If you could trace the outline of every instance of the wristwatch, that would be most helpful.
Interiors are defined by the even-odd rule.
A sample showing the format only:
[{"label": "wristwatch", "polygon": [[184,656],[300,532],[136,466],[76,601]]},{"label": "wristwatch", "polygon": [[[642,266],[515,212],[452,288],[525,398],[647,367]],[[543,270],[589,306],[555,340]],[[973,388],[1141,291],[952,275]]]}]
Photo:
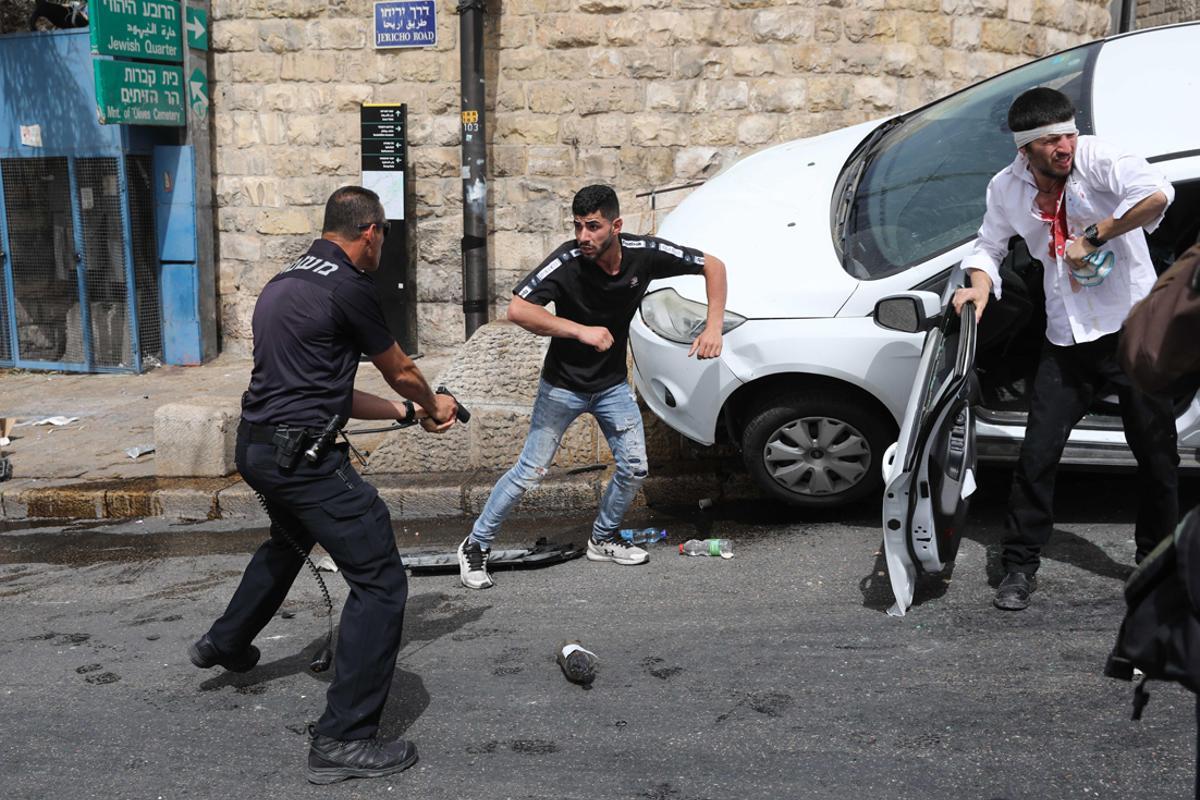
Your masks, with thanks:
[{"label": "wristwatch", "polygon": [[1083,233],[1083,235],[1087,242],[1094,247],[1100,247],[1104,245],[1107,240],[1101,238],[1096,225],[1093,224],[1086,227]]},{"label": "wristwatch", "polygon": [[414,423],[416,419],[416,413],[414,403],[410,400],[406,399],[403,404],[406,410],[405,416],[399,420],[399,422],[406,425],[410,425]]}]

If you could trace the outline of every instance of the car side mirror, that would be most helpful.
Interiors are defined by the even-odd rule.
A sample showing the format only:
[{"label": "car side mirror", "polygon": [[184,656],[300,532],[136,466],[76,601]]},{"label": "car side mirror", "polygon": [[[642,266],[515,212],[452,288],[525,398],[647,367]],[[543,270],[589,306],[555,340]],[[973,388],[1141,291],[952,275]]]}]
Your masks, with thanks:
[{"label": "car side mirror", "polygon": [[913,291],[904,294],[889,296],[881,299],[876,303],[873,316],[876,324],[886,329],[906,333],[917,333],[929,330],[940,322],[941,308],[941,301],[938,295],[924,291]]}]

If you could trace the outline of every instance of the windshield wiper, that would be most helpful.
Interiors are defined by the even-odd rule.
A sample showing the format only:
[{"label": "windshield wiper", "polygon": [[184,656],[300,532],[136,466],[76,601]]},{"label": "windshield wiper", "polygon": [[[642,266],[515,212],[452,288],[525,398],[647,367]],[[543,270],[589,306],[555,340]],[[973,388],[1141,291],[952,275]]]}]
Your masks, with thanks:
[{"label": "windshield wiper", "polygon": [[895,117],[877,126],[859,148],[853,176],[846,183],[841,196],[837,215],[835,240],[839,243],[843,258],[847,250],[850,227],[848,224],[851,210],[858,187],[876,147],[884,135],[902,122],[905,117]]}]

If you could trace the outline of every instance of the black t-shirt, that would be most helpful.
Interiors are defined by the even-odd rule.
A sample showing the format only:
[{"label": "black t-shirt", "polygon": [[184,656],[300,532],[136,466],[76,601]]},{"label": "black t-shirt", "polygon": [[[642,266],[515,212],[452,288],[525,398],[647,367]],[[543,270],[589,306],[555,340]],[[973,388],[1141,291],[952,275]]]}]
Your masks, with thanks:
[{"label": "black t-shirt", "polygon": [[394,340],[385,323],[372,278],[356,268],[338,245],[324,239],[315,241],[307,252],[268,282],[258,298],[253,315],[254,364],[249,387],[243,398],[243,418],[252,423],[323,428],[334,413],[349,417],[353,386],[360,355],[376,356],[391,347]]},{"label": "black t-shirt", "polygon": [[575,391],[593,393],[612,387],[626,379],[626,349],[629,325],[651,279],[703,272],[703,252],[653,237],[622,234],[619,239],[622,250],[620,272],[610,276],[593,260],[583,256],[574,240],[564,243],[514,288],[514,295],[542,306],[554,301],[557,316],[585,325],[607,327],[615,342],[606,352],[600,352],[574,339],[554,337],[551,341],[541,376],[550,384]]}]

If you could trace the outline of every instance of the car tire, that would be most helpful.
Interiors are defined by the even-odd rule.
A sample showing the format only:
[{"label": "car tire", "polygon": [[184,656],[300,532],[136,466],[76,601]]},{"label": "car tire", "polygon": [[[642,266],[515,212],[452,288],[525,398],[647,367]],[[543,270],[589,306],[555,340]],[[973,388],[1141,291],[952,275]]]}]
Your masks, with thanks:
[{"label": "car tire", "polygon": [[882,486],[881,464],[885,450],[896,438],[896,430],[891,420],[864,400],[848,392],[799,390],[764,398],[752,406],[742,435],[742,452],[747,469],[757,484],[771,496],[800,507],[829,508],[854,502],[879,492]]}]

